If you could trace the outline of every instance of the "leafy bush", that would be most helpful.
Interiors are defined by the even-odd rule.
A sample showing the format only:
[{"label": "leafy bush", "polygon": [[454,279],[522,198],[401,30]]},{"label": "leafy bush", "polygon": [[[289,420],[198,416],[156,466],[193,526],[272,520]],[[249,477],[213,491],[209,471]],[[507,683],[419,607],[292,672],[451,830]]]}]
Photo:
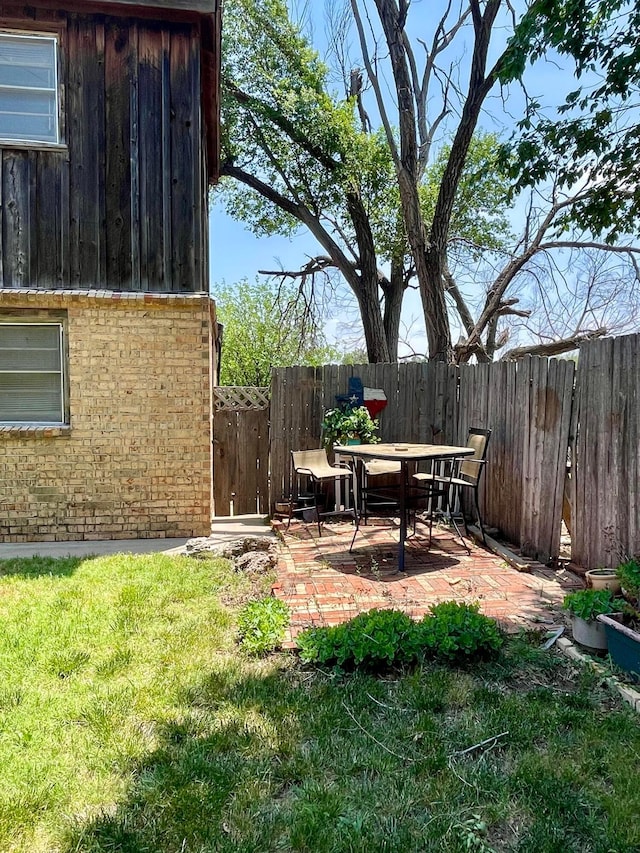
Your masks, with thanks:
[{"label": "leafy bush", "polygon": [[238,624],[241,647],[250,654],[257,655],[265,654],[280,646],[284,638],[285,630],[289,623],[289,608],[285,603],[274,597],[268,597],[250,602],[243,607],[238,616]]},{"label": "leafy bush", "polygon": [[357,616],[348,622],[335,626],[309,629],[298,636],[297,641],[303,661],[321,664],[352,665],[373,668],[377,666],[405,663],[415,659],[417,651],[416,645],[415,624],[403,611],[372,609]]},{"label": "leafy bush", "polygon": [[345,406],[328,410],[321,425],[323,446],[328,450],[332,449],[334,444],[346,445],[350,439],[360,439],[364,444],[376,443],[380,441],[377,432],[379,424],[378,419],[373,419],[365,406],[356,407]]},{"label": "leafy bush", "polygon": [[503,645],[503,637],[495,621],[481,614],[477,604],[471,605],[450,601],[431,606],[431,614],[426,616],[419,626],[421,634],[421,646],[426,654],[452,662],[457,662],[467,659],[492,657]]},{"label": "leafy bush", "polygon": [[620,581],[623,588],[627,594],[634,598],[640,598],[640,561],[634,557],[619,565],[616,569],[616,574]]},{"label": "leafy bush", "polygon": [[310,629],[298,635],[297,642],[303,662],[342,667],[360,666],[370,668],[411,663],[425,656],[442,658],[448,661],[458,661],[468,658],[489,657],[501,647],[503,639],[495,622],[479,613],[478,606],[446,602],[433,607],[431,613],[418,623],[399,610],[370,610],[341,625]]},{"label": "leafy bush", "polygon": [[599,590],[587,589],[568,594],[564,599],[563,606],[568,612],[587,621],[594,620],[598,614],[607,614],[619,611],[624,603],[615,597],[611,591],[607,589]]}]

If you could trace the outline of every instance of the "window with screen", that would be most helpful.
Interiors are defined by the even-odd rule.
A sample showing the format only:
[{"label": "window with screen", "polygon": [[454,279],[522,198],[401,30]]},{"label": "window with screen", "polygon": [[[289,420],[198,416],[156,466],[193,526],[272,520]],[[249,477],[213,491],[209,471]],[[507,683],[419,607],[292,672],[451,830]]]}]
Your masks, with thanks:
[{"label": "window with screen", "polygon": [[57,39],[51,36],[24,35],[0,32],[0,140],[11,140],[22,142],[59,143],[58,117],[57,50]]},{"label": "window with screen", "polygon": [[16,324],[0,322],[0,423],[43,424],[60,424],[65,422],[63,328],[61,323],[32,323]]}]

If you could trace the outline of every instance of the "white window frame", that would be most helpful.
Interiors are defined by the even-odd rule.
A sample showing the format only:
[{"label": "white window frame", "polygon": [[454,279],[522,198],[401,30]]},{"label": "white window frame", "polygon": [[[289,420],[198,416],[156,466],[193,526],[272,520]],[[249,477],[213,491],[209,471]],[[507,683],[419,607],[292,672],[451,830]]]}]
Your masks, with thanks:
[{"label": "white window frame", "polygon": [[4,137],[0,132],[0,143],[4,145],[59,146],[61,142],[60,133],[60,119],[61,97],[59,82],[59,37],[54,33],[19,31],[0,29],[0,40],[4,37],[14,39],[45,40],[53,43],[54,55],[53,69],[54,81],[52,89],[44,89],[40,87],[22,86],[12,86],[0,84],[0,90],[23,91],[41,91],[49,93],[53,91],[55,103],[54,108],[55,132],[55,139],[34,139],[26,135],[22,137]]},{"label": "white window frame", "polygon": [[31,418],[4,420],[0,417],[0,425],[31,425],[36,427],[61,426],[68,424],[66,400],[66,364],[65,331],[63,321],[54,321],[48,322],[44,321],[24,322],[4,321],[0,322],[0,329],[4,327],[57,327],[60,365],[60,370],[40,370],[36,369],[22,370],[0,370],[0,374],[18,375],[23,374],[54,374],[59,375],[60,403],[60,419],[53,421],[35,421]]}]

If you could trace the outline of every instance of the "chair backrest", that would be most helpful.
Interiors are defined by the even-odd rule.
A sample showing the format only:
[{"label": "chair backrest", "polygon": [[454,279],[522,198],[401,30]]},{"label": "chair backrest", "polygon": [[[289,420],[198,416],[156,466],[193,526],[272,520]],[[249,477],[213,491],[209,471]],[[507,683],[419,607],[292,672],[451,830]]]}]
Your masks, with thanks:
[{"label": "chair backrest", "polygon": [[461,465],[459,475],[471,485],[477,485],[484,467],[484,461],[486,457],[488,443],[492,430],[483,429],[471,427],[469,431],[467,446],[474,448],[474,455],[464,459]]},{"label": "chair backrest", "polygon": [[291,451],[293,468],[296,471],[303,469],[311,470],[326,469],[329,463],[326,450],[322,449],[311,449],[313,450],[297,451]]}]

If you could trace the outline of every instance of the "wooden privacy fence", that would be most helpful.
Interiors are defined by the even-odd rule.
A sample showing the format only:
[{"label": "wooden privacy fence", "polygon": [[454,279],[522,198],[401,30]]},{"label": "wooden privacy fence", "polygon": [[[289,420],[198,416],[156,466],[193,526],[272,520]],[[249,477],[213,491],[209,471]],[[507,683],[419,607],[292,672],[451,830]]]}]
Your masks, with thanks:
[{"label": "wooden privacy fence", "polygon": [[269,388],[228,386],[213,388],[213,492],[214,516],[238,515],[269,512],[269,488],[268,471],[269,449]]},{"label": "wooden privacy fence", "polygon": [[389,404],[380,416],[382,441],[465,444],[469,426],[493,429],[488,454],[488,464],[482,482],[481,503],[487,524],[500,528],[510,540],[520,544],[526,553],[544,561],[559,554],[562,507],[571,414],[574,362],[554,359],[529,358],[519,362],[461,366],[427,363],[389,364],[311,368],[298,367],[274,370],[272,380],[270,457],[272,502],[290,493],[290,450],[318,447],[323,411],[334,406],[336,395],[346,393],[350,376],[359,376],[365,386],[384,389]]},{"label": "wooden privacy fence", "polygon": [[640,369],[640,334],[590,342],[581,347],[578,367],[571,433],[575,436],[572,457],[571,500],[573,508],[572,543],[572,558],[581,565],[588,567],[615,567],[624,557],[640,554]]},{"label": "wooden privacy fence", "polygon": [[470,425],[493,429],[480,496],[484,519],[528,554],[543,561],[558,556],[568,451],[571,455],[569,499],[572,509],[571,537],[573,561],[587,568],[616,565],[623,557],[640,553],[640,335],[588,342],[581,346],[577,369],[572,360],[534,358],[486,365],[398,364],[285,368],[273,370],[270,411],[265,388],[257,395],[248,389],[214,388],[214,503],[216,515],[268,512],[275,501],[290,494],[290,450],[318,448],[323,411],[336,405],[336,395],[346,393],[350,376],[359,376],[365,386],[384,389],[389,404],[380,416],[381,440],[465,444]]}]

